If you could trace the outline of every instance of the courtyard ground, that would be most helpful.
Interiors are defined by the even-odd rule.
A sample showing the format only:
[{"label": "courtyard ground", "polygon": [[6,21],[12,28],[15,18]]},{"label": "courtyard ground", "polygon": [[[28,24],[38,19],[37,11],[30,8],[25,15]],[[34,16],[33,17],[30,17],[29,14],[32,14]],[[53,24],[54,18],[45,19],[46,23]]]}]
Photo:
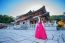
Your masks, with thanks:
[{"label": "courtyard ground", "polygon": [[[28,30],[14,30],[12,29],[11,31],[10,29],[0,29],[0,43],[65,43],[65,30],[55,30],[53,28],[55,28],[53,27],[53,28],[51,27],[48,28],[48,27],[46,27],[48,29],[46,30],[46,34],[47,34],[47,40],[41,40],[41,39],[37,39],[35,38],[35,29],[28,29]],[[49,29],[49,30],[48,30]],[[51,30],[52,29],[52,30]]]}]

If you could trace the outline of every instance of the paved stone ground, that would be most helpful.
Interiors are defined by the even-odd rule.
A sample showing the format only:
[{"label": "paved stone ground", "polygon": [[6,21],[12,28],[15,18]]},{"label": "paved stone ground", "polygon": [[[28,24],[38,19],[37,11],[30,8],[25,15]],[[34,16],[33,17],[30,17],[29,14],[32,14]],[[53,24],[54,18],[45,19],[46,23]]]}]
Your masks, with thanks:
[{"label": "paved stone ground", "polygon": [[0,30],[0,43],[65,43],[65,30],[53,31],[49,30],[48,32],[48,30],[46,31],[48,39],[46,40],[36,39],[34,36],[35,31],[33,30]]}]

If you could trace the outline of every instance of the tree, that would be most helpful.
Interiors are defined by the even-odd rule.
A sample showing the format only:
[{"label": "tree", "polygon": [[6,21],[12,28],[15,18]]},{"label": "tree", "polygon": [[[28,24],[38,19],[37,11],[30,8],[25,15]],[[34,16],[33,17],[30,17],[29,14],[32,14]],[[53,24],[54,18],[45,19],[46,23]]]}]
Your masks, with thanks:
[{"label": "tree", "polygon": [[14,18],[12,16],[4,15],[0,15],[0,23],[10,23],[14,21]]}]

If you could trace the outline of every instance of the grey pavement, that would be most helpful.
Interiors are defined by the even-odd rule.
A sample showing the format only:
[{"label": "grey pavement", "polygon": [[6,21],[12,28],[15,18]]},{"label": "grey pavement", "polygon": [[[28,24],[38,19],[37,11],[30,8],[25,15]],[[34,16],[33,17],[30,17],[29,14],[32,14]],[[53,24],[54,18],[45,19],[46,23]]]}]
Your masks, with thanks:
[{"label": "grey pavement", "polygon": [[47,38],[49,39],[45,40],[37,39],[34,37],[35,33],[34,35],[35,31],[36,30],[5,30],[7,29],[3,30],[4,29],[0,30],[0,43],[65,43],[65,30],[61,30],[57,31],[55,30],[56,31],[52,30],[47,31],[49,30],[46,31],[47,35]]}]

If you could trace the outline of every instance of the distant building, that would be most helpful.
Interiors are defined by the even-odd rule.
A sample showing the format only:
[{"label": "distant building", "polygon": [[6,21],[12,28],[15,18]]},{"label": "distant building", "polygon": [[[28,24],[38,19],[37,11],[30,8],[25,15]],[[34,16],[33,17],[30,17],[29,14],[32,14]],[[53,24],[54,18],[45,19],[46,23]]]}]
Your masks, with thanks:
[{"label": "distant building", "polygon": [[41,21],[45,16],[45,20],[48,21],[50,17],[49,14],[50,13],[46,11],[45,6],[43,6],[43,7],[36,11],[31,11],[31,10],[27,13],[17,17],[15,21],[17,24],[24,23],[24,22],[32,24],[36,24],[38,21],[38,19],[37,18],[33,18],[37,16],[40,17]]}]

